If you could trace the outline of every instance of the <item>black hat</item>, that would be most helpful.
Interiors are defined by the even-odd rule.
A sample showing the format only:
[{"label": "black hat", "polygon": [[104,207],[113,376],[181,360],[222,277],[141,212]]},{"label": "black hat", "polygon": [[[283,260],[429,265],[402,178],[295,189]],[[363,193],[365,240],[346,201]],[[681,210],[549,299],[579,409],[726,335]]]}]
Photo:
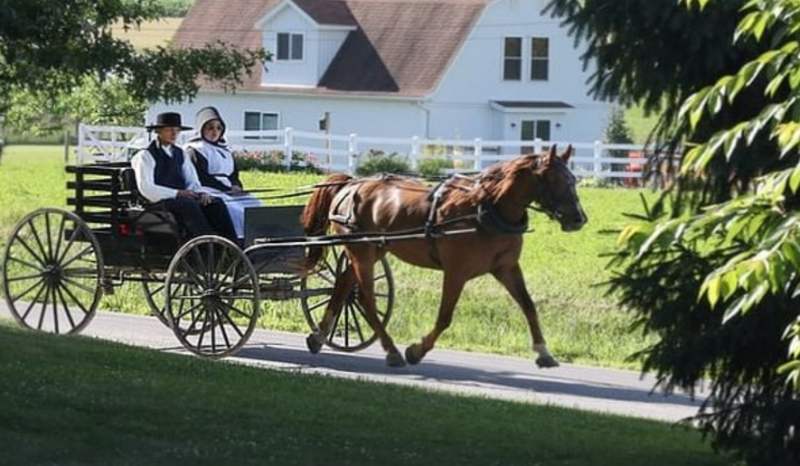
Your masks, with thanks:
[{"label": "black hat", "polygon": [[187,127],[182,125],[181,114],[174,112],[165,112],[157,115],[155,123],[150,123],[152,124],[146,126],[146,130],[151,130],[159,128],[172,127],[178,127],[182,130],[188,130],[193,128]]}]

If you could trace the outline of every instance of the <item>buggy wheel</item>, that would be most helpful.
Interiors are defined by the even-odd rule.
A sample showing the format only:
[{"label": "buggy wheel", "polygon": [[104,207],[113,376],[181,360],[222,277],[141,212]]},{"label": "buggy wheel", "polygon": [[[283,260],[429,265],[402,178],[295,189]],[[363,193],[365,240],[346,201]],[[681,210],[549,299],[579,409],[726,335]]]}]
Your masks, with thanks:
[{"label": "buggy wheel", "polygon": [[162,273],[150,273],[143,275],[142,288],[145,298],[152,315],[156,317],[160,322],[171,328],[171,323],[166,313],[165,295],[164,291],[166,286],[165,283],[165,275]]},{"label": "buggy wheel", "polygon": [[81,218],[71,212],[55,208],[43,208],[30,213],[15,226],[5,247],[2,266],[2,284],[6,302],[11,313],[19,324],[32,329],[59,334],[79,333],[94,317],[103,292],[104,267],[102,256],[97,239]]},{"label": "buggy wheel", "polygon": [[[301,282],[301,303],[304,315],[312,332],[318,331],[320,322],[330,301],[336,279],[349,267],[350,261],[341,248],[334,248],[331,257],[326,257],[319,271],[304,278]],[[328,347],[347,352],[354,352],[366,348],[376,341],[377,337],[364,316],[364,311],[359,300],[359,290],[357,284],[349,292],[342,307],[334,317],[333,326],[326,340]],[[392,312],[394,300],[394,284],[389,262],[385,256],[376,265],[374,283],[375,302],[379,317],[384,326],[388,325]]]},{"label": "buggy wheel", "polygon": [[165,284],[165,314],[175,334],[183,346],[191,352],[201,356],[216,358],[232,355],[246,343],[256,326],[260,303],[257,276],[251,263],[240,249],[227,239],[215,236],[203,236],[191,240],[178,250],[169,267]]}]

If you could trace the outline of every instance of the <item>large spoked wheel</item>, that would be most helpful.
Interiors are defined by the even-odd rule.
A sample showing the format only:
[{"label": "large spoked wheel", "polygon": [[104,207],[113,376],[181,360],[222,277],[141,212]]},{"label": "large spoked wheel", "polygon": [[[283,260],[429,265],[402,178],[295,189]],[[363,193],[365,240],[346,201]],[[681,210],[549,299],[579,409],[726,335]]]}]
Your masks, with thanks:
[{"label": "large spoked wheel", "polygon": [[256,326],[260,302],[257,275],[251,263],[244,254],[234,243],[216,236],[204,236],[193,239],[180,248],[170,264],[165,285],[165,314],[176,336],[186,349],[198,355],[215,358],[232,355],[246,343]]},{"label": "large spoked wheel", "polygon": [[19,324],[29,328],[59,334],[79,333],[94,317],[103,292],[102,287],[104,272],[103,260],[97,239],[81,218],[71,212],[54,208],[43,208],[28,214],[14,227],[4,252],[2,268],[2,284],[6,302],[11,313]]},{"label": "large spoked wheel", "polygon": [[[330,301],[336,279],[349,267],[350,261],[340,248],[335,248],[331,257],[327,257],[319,272],[305,277],[301,283],[301,305],[308,324],[313,332],[317,332],[321,321]],[[359,288],[356,284],[349,292],[342,307],[334,318],[333,327],[326,340],[327,346],[341,351],[354,352],[366,348],[376,341],[377,337],[366,319],[364,310],[359,300]],[[394,301],[394,284],[389,262],[385,256],[375,265],[374,288],[377,312],[384,326],[388,325],[391,317]]]}]

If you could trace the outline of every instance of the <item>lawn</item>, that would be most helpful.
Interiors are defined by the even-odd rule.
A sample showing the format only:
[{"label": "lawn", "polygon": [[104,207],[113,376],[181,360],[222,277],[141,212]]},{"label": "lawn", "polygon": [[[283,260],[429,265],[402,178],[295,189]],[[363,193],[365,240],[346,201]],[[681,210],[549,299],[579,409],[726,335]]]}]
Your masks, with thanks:
[{"label": "lawn", "polygon": [[7,466],[60,465],[319,465],[443,465],[658,466],[721,466],[729,463],[725,457],[715,455],[695,430],[659,422],[574,411],[560,408],[452,395],[405,387],[267,370],[161,353],[92,339],[37,334],[0,324],[0,463]]},{"label": "lawn", "polygon": [[[557,225],[540,214],[533,214],[531,221],[532,232],[526,234],[522,265],[528,286],[539,308],[543,328],[552,353],[563,362],[633,368],[639,367],[626,359],[652,341],[630,331],[630,314],[619,308],[603,284],[613,271],[608,269],[608,258],[603,256],[614,249],[616,236],[608,231],[618,230],[627,222],[624,213],[641,211],[640,194],[653,195],[649,192],[625,189],[581,188],[580,193],[590,223],[578,233],[563,234]],[[502,287],[490,277],[482,277],[468,284],[459,304],[452,326],[439,341],[438,346],[459,349],[530,357],[530,338],[522,314]],[[63,149],[56,147],[9,146],[0,166],[0,200],[6,208],[0,214],[0,244],[4,244],[14,223],[27,213],[43,206],[65,206],[67,176],[64,170]],[[434,323],[439,300],[441,273],[415,268],[393,260],[396,295],[394,314],[389,329],[398,344],[410,344],[429,331]],[[267,302],[263,307],[260,325],[267,328],[299,332],[308,332],[298,301]],[[293,189],[312,184],[321,178],[313,175],[246,172],[244,176],[247,186]],[[138,285],[129,283],[103,299],[101,307],[114,311],[146,314],[148,310]],[[296,200],[268,201],[274,203],[305,202]]]}]

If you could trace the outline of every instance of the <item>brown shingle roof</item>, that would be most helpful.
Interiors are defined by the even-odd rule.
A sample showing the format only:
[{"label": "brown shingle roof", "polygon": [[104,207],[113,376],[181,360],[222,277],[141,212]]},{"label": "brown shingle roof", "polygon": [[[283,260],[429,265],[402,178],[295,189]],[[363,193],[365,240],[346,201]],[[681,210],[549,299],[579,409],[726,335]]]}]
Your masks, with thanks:
[{"label": "brown shingle roof", "polygon": [[[294,88],[290,92],[382,94],[405,96],[421,96],[434,90],[486,4],[494,0],[293,0],[295,4],[321,25],[355,25],[358,30],[351,32],[316,88],[301,90]],[[269,10],[279,4],[281,0],[197,0],[177,31],[173,44],[178,47],[195,47],[221,40],[243,49],[261,47],[261,31],[253,27]],[[251,91],[263,90],[260,70],[247,79],[238,90]],[[214,89],[214,85],[204,85],[204,89]],[[281,90],[270,86],[270,92]]]}]

